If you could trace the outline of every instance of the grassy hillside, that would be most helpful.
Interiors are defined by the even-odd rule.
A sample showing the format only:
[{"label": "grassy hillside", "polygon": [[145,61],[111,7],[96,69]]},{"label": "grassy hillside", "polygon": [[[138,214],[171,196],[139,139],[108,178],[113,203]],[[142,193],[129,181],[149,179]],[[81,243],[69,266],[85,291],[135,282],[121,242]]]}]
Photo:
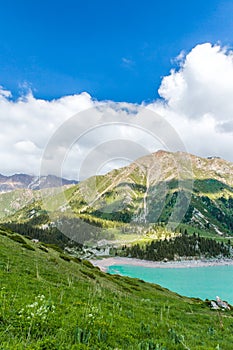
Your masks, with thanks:
[{"label": "grassy hillside", "polygon": [[141,280],[105,274],[98,269],[93,267],[89,262],[71,258],[56,250],[32,242],[26,238],[1,228],[0,233],[0,349],[29,350],[51,350],[86,349],[145,350],[200,349],[207,350],[221,349],[228,350],[232,349],[233,337],[233,316],[232,311],[212,311],[205,302],[180,296],[156,285],[145,283]]}]

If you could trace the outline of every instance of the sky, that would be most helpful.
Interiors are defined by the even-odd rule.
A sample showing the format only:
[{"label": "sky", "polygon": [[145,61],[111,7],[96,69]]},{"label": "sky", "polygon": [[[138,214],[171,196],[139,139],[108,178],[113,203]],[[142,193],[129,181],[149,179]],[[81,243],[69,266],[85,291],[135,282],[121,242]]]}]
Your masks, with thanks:
[{"label": "sky", "polygon": [[[60,128],[75,114],[89,108],[96,108],[104,103],[114,115],[118,101],[126,110],[130,105],[141,106],[160,115],[175,131],[187,151],[204,157],[214,155],[232,161],[233,111],[232,103],[233,91],[233,55],[231,51],[233,44],[233,1],[226,0],[154,1],[121,1],[81,1],[77,0],[57,1],[13,1],[9,2],[1,1],[0,24],[0,156],[1,167],[0,173],[9,174],[16,172],[38,173],[43,152],[56,131]],[[79,148],[85,151],[80,159],[71,152],[69,164],[64,172],[65,177],[77,177],[77,164],[83,156],[99,145],[100,134],[97,132],[83,139]],[[141,145],[149,151],[154,151],[157,147],[148,148],[145,140],[148,136],[148,131],[141,135],[131,129],[126,132],[123,126],[116,133],[109,129],[107,133]],[[126,158],[123,153],[115,158]],[[112,161],[111,167],[118,163]]]}]

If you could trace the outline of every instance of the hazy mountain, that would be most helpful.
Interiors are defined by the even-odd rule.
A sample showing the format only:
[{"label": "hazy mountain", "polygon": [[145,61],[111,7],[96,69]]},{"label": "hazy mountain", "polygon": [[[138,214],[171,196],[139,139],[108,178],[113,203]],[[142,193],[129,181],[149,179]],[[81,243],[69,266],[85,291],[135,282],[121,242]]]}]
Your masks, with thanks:
[{"label": "hazy mountain", "polygon": [[0,174],[0,192],[6,192],[13,191],[17,189],[28,189],[37,190],[41,188],[60,187],[58,186],[65,185],[75,184],[78,182],[74,180],[69,180],[55,176],[51,175],[45,176],[38,177],[40,176],[35,176],[24,174],[16,174],[9,176],[5,176]]}]

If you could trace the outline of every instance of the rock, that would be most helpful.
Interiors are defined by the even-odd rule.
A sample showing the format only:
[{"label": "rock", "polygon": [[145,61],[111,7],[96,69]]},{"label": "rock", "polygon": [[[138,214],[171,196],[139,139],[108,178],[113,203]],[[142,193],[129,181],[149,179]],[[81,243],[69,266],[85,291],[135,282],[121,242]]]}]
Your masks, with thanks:
[{"label": "rock", "polygon": [[217,305],[215,301],[211,301],[210,304],[211,309],[216,310],[220,309],[218,305]]},{"label": "rock", "polygon": [[225,301],[222,301],[220,297],[218,296],[216,296],[216,303],[218,307],[225,310],[229,310],[231,309],[229,304]]}]

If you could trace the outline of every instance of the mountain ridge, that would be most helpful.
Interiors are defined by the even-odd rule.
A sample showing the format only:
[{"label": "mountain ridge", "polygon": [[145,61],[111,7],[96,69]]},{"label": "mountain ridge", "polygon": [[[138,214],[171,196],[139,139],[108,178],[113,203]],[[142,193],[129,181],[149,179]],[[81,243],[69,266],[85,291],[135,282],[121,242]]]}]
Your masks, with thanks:
[{"label": "mountain ridge", "polygon": [[182,152],[173,152],[160,151],[140,158],[124,168],[113,170],[105,175],[90,178],[77,185],[70,204],[75,213],[88,214],[107,219],[131,222],[151,223],[162,222],[167,223],[172,216],[177,198],[180,202],[179,207],[186,207],[187,211],[181,219],[187,223],[199,226],[208,229],[209,221],[213,221],[212,229],[217,233],[232,232],[233,222],[232,216],[233,212],[233,163],[214,157],[204,158]]},{"label": "mountain ridge", "polygon": [[75,180],[70,180],[53,175],[42,176],[28,175],[30,174],[20,173],[16,173],[12,175],[4,175],[0,174],[0,192],[8,192],[13,191],[19,189],[25,189],[38,190],[44,188],[57,187],[65,185],[71,185],[76,184],[79,182]]},{"label": "mountain ridge", "polygon": [[[43,227],[51,222],[54,225],[58,224],[61,231],[65,228],[68,233],[74,231],[74,236],[82,232],[81,237],[94,237],[98,227],[100,232],[104,230],[110,230],[113,235],[126,232],[130,234],[141,232],[145,234],[151,230],[154,225],[161,225],[173,233],[178,225],[185,225],[191,229],[200,230],[205,233],[223,236],[233,234],[233,163],[214,157],[204,158],[181,152],[174,153],[165,151],[160,151],[140,158],[126,167],[113,170],[104,175],[93,176],[77,184],[62,190],[58,188],[49,192],[45,189],[41,194],[42,198],[38,197],[28,205],[24,201],[19,210],[15,210],[13,215],[9,214],[4,220],[28,224],[32,223]],[[91,225],[84,228],[83,222]],[[83,238],[77,240],[84,243]],[[48,216],[43,216],[46,211]],[[11,205],[15,204],[14,199]],[[64,222],[65,226],[60,222]]]}]

